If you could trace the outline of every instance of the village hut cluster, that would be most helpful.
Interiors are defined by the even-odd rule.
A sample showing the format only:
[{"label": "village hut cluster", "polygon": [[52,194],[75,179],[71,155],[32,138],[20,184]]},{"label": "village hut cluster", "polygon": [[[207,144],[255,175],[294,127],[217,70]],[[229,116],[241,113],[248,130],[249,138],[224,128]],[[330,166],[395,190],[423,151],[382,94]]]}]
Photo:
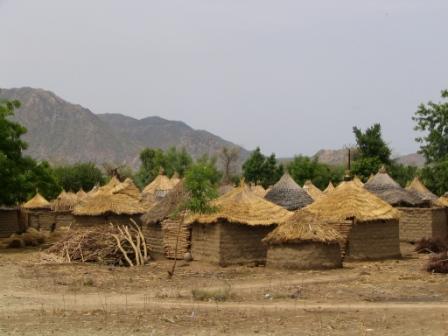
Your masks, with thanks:
[{"label": "village hut cluster", "polygon": [[170,178],[162,173],[141,191],[130,178],[122,182],[114,177],[104,186],[97,186],[87,193],[81,190],[77,194],[63,191],[53,202],[46,201],[39,193],[19,208],[0,208],[0,236],[4,237],[29,227],[45,231],[53,231],[60,227],[78,230],[106,227],[112,224],[114,228],[137,225],[145,237],[145,245],[152,260],[162,258],[181,259],[187,256],[196,261],[212,263],[222,266],[237,265],[263,265],[276,268],[299,269],[339,268],[348,260],[368,260],[400,257],[400,241],[414,242],[422,238],[447,239],[447,221],[448,195],[440,198],[431,193],[417,177],[406,188],[402,188],[382,169],[365,184],[358,178],[349,179],[335,186],[331,181],[323,192],[308,180],[301,187],[287,172],[277,183],[266,190],[261,185],[247,185],[243,180],[239,186],[227,185],[220,188],[220,196],[211,202],[212,212],[203,214],[188,213],[182,205],[188,200],[189,195],[182,180],[176,176]]}]

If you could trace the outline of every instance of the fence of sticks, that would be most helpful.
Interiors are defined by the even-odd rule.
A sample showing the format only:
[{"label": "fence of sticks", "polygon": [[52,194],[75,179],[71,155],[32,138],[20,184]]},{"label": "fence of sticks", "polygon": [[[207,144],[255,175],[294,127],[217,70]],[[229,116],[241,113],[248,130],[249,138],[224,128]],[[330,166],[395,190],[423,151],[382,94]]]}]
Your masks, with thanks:
[{"label": "fence of sticks", "polygon": [[48,252],[64,257],[67,262],[77,261],[86,262],[94,262],[112,265],[129,266],[140,266],[146,264],[150,258],[148,252],[145,238],[139,226],[133,221],[130,226],[123,226],[110,224],[107,228],[103,227],[97,227],[74,232],[48,249]]}]

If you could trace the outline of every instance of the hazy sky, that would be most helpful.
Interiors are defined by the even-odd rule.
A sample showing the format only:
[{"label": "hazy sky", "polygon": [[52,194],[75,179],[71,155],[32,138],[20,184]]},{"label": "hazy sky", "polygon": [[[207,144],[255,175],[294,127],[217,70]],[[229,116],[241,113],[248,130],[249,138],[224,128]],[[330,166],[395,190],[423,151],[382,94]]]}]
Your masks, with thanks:
[{"label": "hazy sky", "polygon": [[354,142],[351,129],[353,125],[365,127],[375,122],[382,122],[385,137],[396,153],[405,154],[417,150],[411,117],[420,102],[439,99],[441,89],[448,88],[448,0],[338,0],[314,1],[284,0],[159,0],[123,1],[103,0],[0,0],[0,87],[32,86],[51,90],[68,101],[81,104],[96,113],[121,113],[139,118],[156,115],[169,119],[182,120],[195,128],[205,129],[250,149],[260,145],[264,152],[286,157],[297,153],[312,154],[320,148],[337,148]]}]

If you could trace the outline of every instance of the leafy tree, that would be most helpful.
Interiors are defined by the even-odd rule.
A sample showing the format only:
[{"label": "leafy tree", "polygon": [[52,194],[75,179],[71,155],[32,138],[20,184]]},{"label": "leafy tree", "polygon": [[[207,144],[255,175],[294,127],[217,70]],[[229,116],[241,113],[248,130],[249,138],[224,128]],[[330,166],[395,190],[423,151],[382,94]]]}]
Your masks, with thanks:
[{"label": "leafy tree", "polygon": [[436,162],[430,165],[425,166],[421,171],[421,175],[422,181],[431,191],[440,196],[444,194],[448,189],[448,159]]},{"label": "leafy tree", "polygon": [[353,131],[355,135],[358,151],[359,158],[377,158],[381,163],[386,164],[390,164],[391,150],[382,138],[381,125],[377,123],[372,126],[368,128],[363,133],[358,127],[353,127]]},{"label": "leafy tree", "polygon": [[204,156],[200,159],[188,169],[185,175],[185,188],[190,192],[190,197],[187,201],[186,208],[195,213],[209,213],[215,210],[210,204],[210,201],[218,196],[218,191],[217,186],[221,176],[216,167],[216,160]]},{"label": "leafy tree", "polygon": [[383,164],[379,158],[375,157],[361,157],[353,162],[351,166],[351,173],[357,176],[365,182],[369,178],[371,174],[376,174],[380,168]]},{"label": "leafy tree", "polygon": [[0,200],[0,204],[11,205],[22,202],[34,195],[37,189],[46,197],[50,199],[57,195],[60,189],[55,180],[51,168],[47,162],[43,162],[39,164],[29,157],[23,156],[22,152],[27,148],[27,144],[20,137],[26,133],[26,128],[18,123],[12,121],[7,118],[14,114],[14,110],[20,107],[19,101],[0,101]]},{"label": "leafy tree", "polygon": [[421,144],[420,151],[425,157],[427,163],[430,163],[440,161],[445,161],[448,157],[448,90],[443,90],[441,93],[442,100],[446,100],[444,102],[436,103],[430,101],[426,104],[421,104],[412,119],[416,122],[415,130],[417,131],[426,132],[426,135],[421,137],[417,137],[416,141]]},{"label": "leafy tree", "polygon": [[276,183],[280,178],[283,174],[284,170],[283,166],[278,164],[275,154],[272,154],[268,157],[264,156],[261,152],[260,148],[258,146],[255,151],[251,155],[245,162],[243,165],[243,175],[246,181],[251,183],[260,184],[266,188],[271,185]]},{"label": "leafy tree", "polygon": [[105,183],[105,178],[102,173],[100,169],[96,167],[94,163],[78,163],[78,164],[63,166],[56,167],[54,170],[54,174],[58,183],[64,190],[69,191],[76,192],[82,188],[83,190],[88,191],[92,189],[97,184],[101,185]]},{"label": "leafy tree", "polygon": [[343,167],[334,167],[318,162],[317,158],[312,159],[305,156],[295,156],[293,160],[287,164],[287,169],[292,178],[300,185],[303,185],[306,180],[311,180],[318,188],[324,189],[328,184],[331,181],[335,183],[342,181],[344,172]]},{"label": "leafy tree", "polygon": [[171,147],[164,153],[164,157],[162,165],[167,176],[172,177],[176,172],[182,178],[185,174],[186,170],[190,167],[193,161],[191,157],[188,153],[185,148],[180,149],[182,150],[177,150],[176,147]]},{"label": "leafy tree", "polygon": [[401,164],[400,163],[392,162],[392,163],[388,168],[388,172],[391,177],[398,183],[403,187],[406,187],[407,183],[411,181],[417,174],[417,167],[410,166]]},{"label": "leafy tree", "polygon": [[164,154],[162,150],[150,148],[145,148],[140,154],[141,165],[139,170],[136,176],[137,183],[142,187],[146,185],[152,181],[159,173],[164,164]]}]

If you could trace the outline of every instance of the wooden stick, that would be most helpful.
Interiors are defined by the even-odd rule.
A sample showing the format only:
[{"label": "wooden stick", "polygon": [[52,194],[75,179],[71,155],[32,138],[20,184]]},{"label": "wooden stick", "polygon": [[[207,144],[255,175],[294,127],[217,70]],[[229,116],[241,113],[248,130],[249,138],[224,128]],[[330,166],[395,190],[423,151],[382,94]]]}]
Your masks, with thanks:
[{"label": "wooden stick", "polygon": [[114,237],[117,243],[118,248],[119,248],[123,255],[125,259],[128,263],[130,267],[133,267],[134,265],[130,258],[128,256],[126,252],[123,248],[120,241],[119,237],[116,235],[112,234],[112,237]]}]

